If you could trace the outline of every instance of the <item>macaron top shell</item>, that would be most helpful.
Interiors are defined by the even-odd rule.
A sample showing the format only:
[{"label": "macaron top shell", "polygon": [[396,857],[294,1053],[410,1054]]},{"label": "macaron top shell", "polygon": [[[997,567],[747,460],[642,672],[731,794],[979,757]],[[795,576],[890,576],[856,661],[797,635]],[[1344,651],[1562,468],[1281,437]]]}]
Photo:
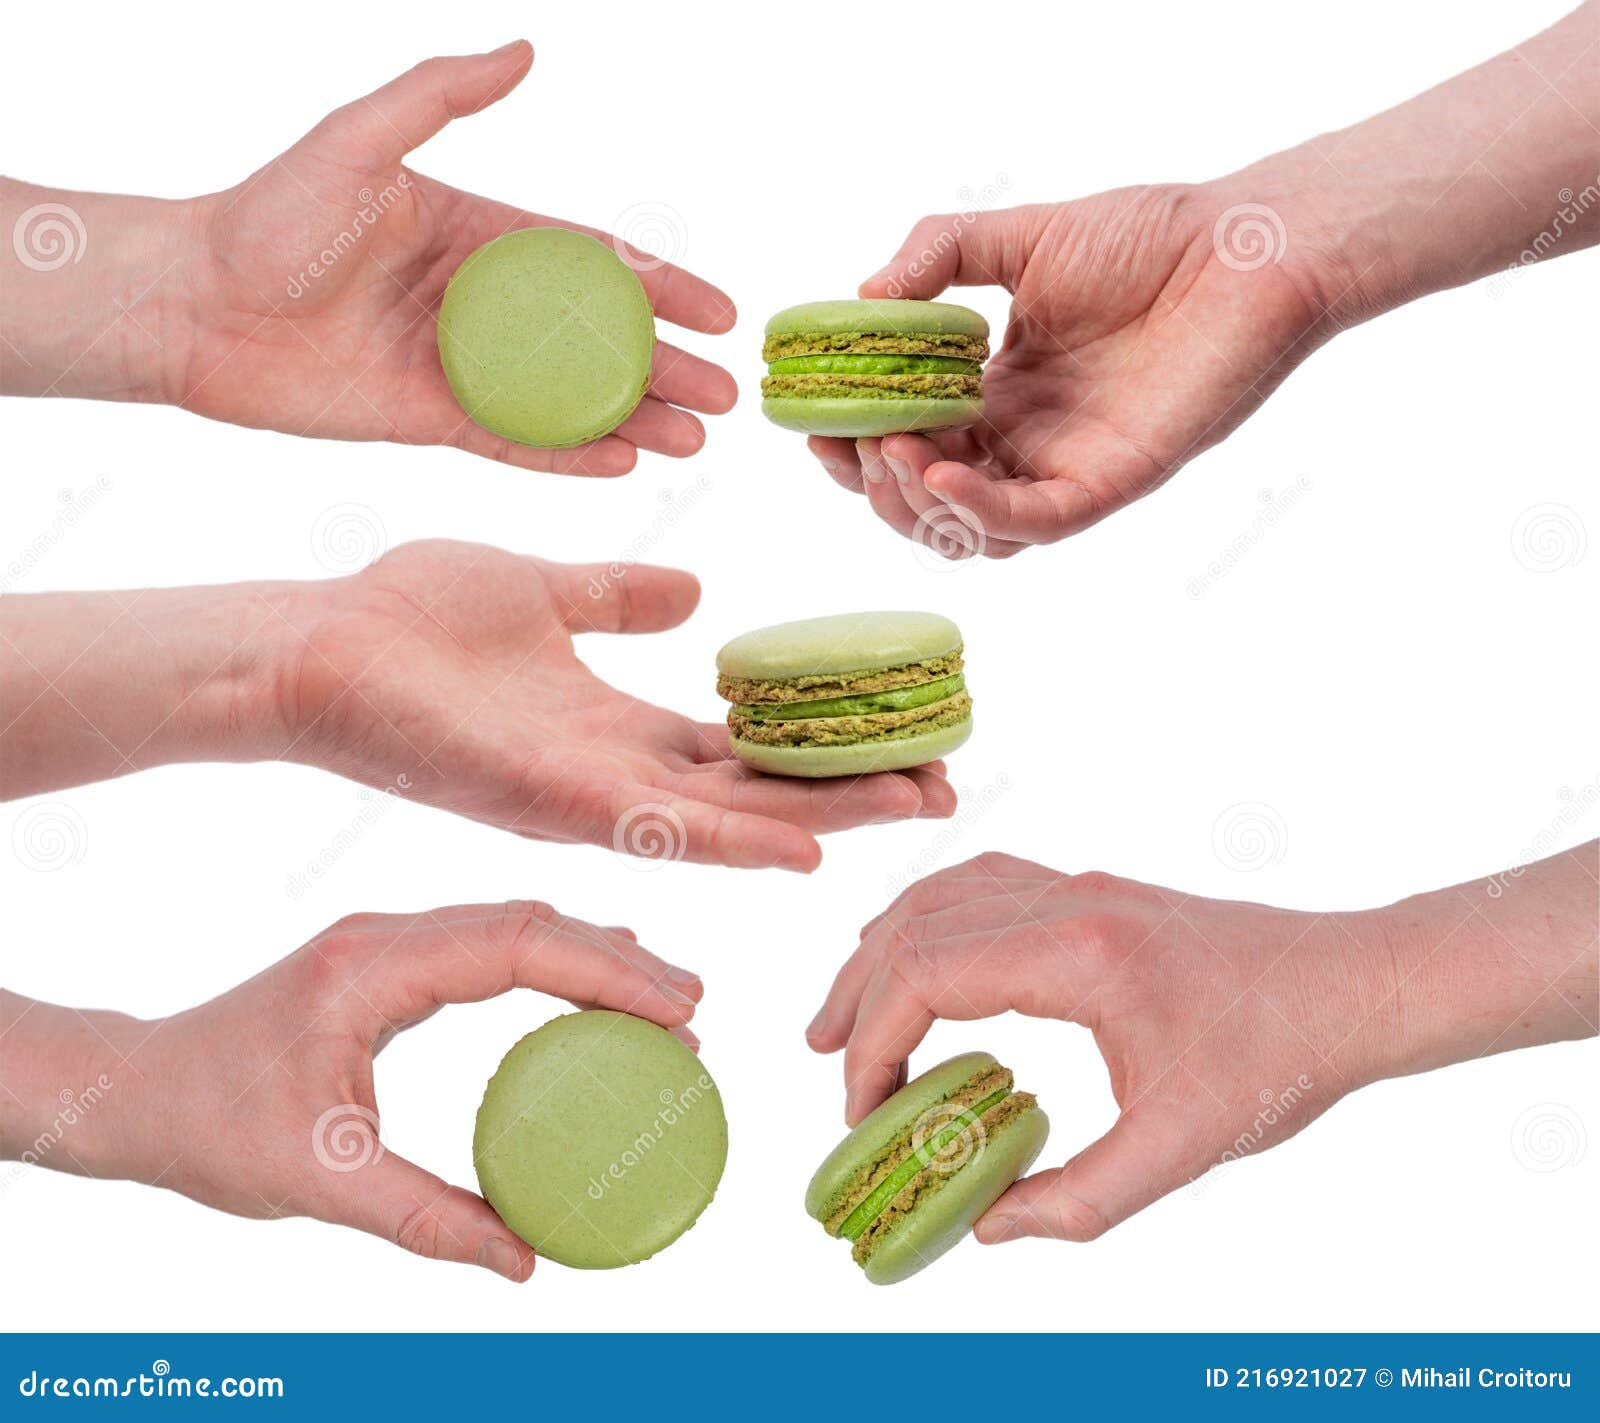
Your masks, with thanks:
[{"label": "macaron top shell", "polygon": [[751,631],[728,642],[717,654],[716,667],[721,676],[756,680],[807,677],[836,672],[867,671],[903,666],[949,655],[962,647],[961,632],[955,623],[941,615],[913,610],[840,614],[790,622]]},{"label": "macaron top shell", "polygon": [[542,1255],[576,1268],[610,1268],[645,1260],[689,1230],[714,1195],[727,1157],[727,1125],[718,1089],[696,1055],[663,1028],[627,1014],[595,1009],[559,1017],[521,1039],[504,1058],[485,1091],[474,1134],[474,1160],[485,1197],[510,1228]]},{"label": "macaron top shell", "polygon": [[648,385],[655,338],[653,312],[637,273],[609,247],[585,234],[558,227],[538,227],[508,233],[473,251],[451,277],[439,313],[438,342],[444,373],[460,406],[476,423],[521,444],[547,448],[567,448],[596,439],[616,429],[633,412]]},{"label": "macaron top shell", "polygon": [[841,334],[856,332],[956,335],[986,341],[990,326],[981,314],[966,307],[949,303],[893,299],[823,300],[797,305],[776,313],[766,324],[764,335]]}]

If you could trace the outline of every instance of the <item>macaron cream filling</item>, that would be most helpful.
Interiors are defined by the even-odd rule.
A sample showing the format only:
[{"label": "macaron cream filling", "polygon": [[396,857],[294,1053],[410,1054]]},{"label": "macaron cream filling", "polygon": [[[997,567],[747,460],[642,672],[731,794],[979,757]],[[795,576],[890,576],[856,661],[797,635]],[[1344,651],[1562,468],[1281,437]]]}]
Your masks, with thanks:
[{"label": "macaron cream filling", "polygon": [[874,713],[915,709],[955,695],[965,689],[964,674],[955,674],[915,686],[807,701],[760,704],[735,704],[732,713],[748,720],[763,721],[869,715]]},{"label": "macaron cream filling", "polygon": [[947,1124],[927,1138],[922,1145],[894,1167],[850,1213],[839,1228],[839,1234],[854,1242],[868,1229],[894,1198],[920,1173],[933,1163],[945,1147],[973,1130],[973,1126],[990,1110],[1011,1094],[1009,1085],[1000,1088],[972,1107],[960,1110]]}]

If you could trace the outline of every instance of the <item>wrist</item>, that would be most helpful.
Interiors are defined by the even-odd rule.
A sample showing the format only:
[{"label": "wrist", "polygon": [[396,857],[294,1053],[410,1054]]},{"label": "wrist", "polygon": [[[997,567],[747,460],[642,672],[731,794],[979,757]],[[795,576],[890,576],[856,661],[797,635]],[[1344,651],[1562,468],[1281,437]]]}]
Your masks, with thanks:
[{"label": "wrist", "polygon": [[1410,897],[1367,916],[1380,926],[1384,952],[1390,960],[1393,988],[1375,1019],[1381,1027],[1381,1077],[1421,1072],[1497,1052],[1594,1035],[1597,1016],[1595,845],[1591,845],[1484,880]]},{"label": "wrist", "polygon": [[14,240],[0,244],[0,320],[10,345],[0,347],[0,393],[170,403],[180,400],[192,343],[194,308],[189,286],[201,247],[200,207],[193,202],[54,190],[0,177],[0,225]]},{"label": "wrist", "polygon": [[[127,1174],[118,1142],[130,1136],[125,1118],[138,1092],[138,1077],[126,1064],[126,1056],[152,1026],[117,1013],[75,1011],[0,990],[0,1077],[8,1090],[0,1095],[0,1162],[39,1166],[98,1177],[119,1178]],[[17,1165],[0,1166],[0,1181],[16,1172]]]}]

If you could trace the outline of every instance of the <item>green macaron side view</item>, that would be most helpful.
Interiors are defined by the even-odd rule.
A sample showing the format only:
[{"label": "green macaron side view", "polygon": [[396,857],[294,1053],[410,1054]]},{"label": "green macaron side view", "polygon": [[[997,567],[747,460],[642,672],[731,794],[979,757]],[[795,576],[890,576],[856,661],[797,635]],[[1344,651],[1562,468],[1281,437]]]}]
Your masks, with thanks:
[{"label": "green macaron side view", "polygon": [[801,433],[845,437],[879,436],[893,433],[960,428],[976,424],[983,414],[981,371],[989,352],[987,320],[974,310],[949,303],[886,299],[810,302],[781,311],[766,324],[763,354],[769,372],[762,382],[763,413],[776,424]]},{"label": "green macaron side view", "polygon": [[461,409],[477,424],[521,445],[564,449],[598,439],[619,427],[636,408],[648,385],[655,341],[654,315],[637,273],[608,246],[583,233],[555,226],[510,231],[473,251],[450,278],[438,316],[438,347],[446,379]]},{"label": "green macaron side view", "polygon": [[1048,1120],[1032,1094],[1014,1090],[1012,1073],[985,1052],[955,1056],[919,1075],[872,1112],[834,1150],[811,1177],[804,1208],[831,1235],[852,1241],[852,1257],[873,1284],[897,1284],[920,1271],[963,1240],[976,1222],[1036,1160],[1048,1136]]},{"label": "green macaron side view", "polygon": [[751,631],[729,642],[717,653],[718,693],[733,704],[727,717],[732,752],[744,763],[763,772],[809,778],[844,776],[911,768],[940,758],[967,741],[972,729],[971,699],[966,690],[961,632],[954,622],[935,613],[905,612],[848,613],[786,623]]},{"label": "green macaron side view", "polygon": [[510,1228],[540,1255],[576,1269],[607,1269],[644,1261],[687,1232],[713,1198],[727,1160],[727,1123],[718,1089],[695,1053],[665,1030],[643,1019],[607,1010],[591,1010],[555,1018],[514,1044],[489,1081],[477,1115],[473,1144],[474,1162],[484,1197]]}]

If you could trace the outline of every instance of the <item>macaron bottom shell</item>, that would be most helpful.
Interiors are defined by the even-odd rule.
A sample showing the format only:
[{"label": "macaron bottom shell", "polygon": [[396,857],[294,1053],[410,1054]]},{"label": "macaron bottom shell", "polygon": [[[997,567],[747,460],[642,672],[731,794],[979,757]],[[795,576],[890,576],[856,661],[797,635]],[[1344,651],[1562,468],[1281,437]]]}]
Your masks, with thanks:
[{"label": "macaron bottom shell", "polygon": [[731,737],[729,745],[739,760],[757,770],[773,774],[810,778],[822,778],[858,775],[912,768],[941,758],[964,744],[972,732],[972,718],[968,717],[957,723],[909,736],[827,746],[779,746],[758,744]]},{"label": "macaron bottom shell", "polygon": [[926,432],[969,427],[980,422],[984,412],[983,399],[927,399],[912,397],[811,397],[775,396],[762,399],[763,415],[778,426],[799,433],[849,438],[874,437],[897,433]]},{"label": "macaron bottom shell", "polygon": [[917,1200],[915,1208],[892,1224],[874,1244],[862,1267],[868,1282],[879,1285],[895,1284],[907,1279],[959,1244],[985,1212],[1031,1167],[1042,1150],[1050,1127],[1044,1111],[1032,1106],[989,1134],[978,1154]]}]

